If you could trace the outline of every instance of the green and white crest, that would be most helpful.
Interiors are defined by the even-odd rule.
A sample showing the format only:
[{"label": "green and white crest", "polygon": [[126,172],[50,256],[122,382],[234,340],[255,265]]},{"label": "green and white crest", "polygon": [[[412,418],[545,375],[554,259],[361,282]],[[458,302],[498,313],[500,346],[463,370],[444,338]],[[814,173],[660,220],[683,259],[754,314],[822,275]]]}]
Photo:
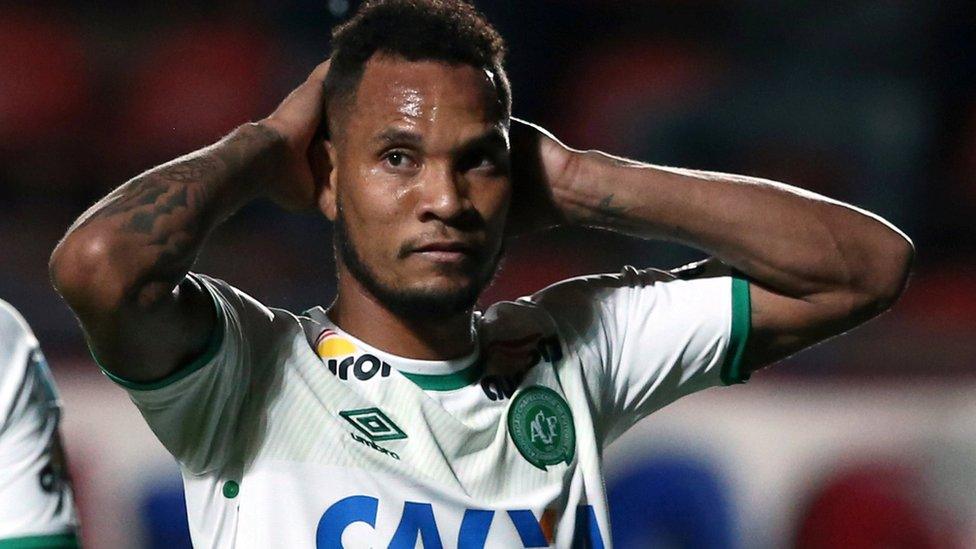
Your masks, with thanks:
[{"label": "green and white crest", "polygon": [[572,462],[575,451],[575,432],[571,410],[565,400],[553,390],[542,386],[534,386],[525,389],[516,395],[509,408],[507,421],[510,435],[516,447],[525,459],[535,466],[545,471],[547,465],[553,465],[564,462],[568,465]]}]

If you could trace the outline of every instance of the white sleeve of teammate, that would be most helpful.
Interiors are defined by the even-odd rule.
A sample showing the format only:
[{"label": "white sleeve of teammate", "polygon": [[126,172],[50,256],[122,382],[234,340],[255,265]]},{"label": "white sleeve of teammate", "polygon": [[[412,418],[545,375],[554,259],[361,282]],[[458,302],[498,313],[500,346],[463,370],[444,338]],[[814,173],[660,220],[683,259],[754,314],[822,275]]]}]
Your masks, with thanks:
[{"label": "white sleeve of teammate", "polygon": [[151,383],[134,383],[105,371],[107,376],[124,387],[161,443],[190,473],[201,474],[222,467],[231,452],[238,421],[258,363],[263,355],[273,313],[251,297],[222,281],[191,272],[191,276],[211,295],[217,312],[217,325],[204,353],[196,360],[162,380]]},{"label": "white sleeve of teammate", "polygon": [[640,270],[626,266],[620,274],[580,277],[554,285],[533,296],[532,300],[547,310],[561,328],[569,347],[577,349],[581,356],[587,376],[595,376],[601,389],[596,395],[597,427],[606,445],[642,418],[685,395],[713,386],[745,382],[749,374],[742,371],[741,358],[750,327],[749,283],[743,279],[726,276],[685,280],[657,270]]},{"label": "white sleeve of teammate", "polygon": [[24,320],[11,306],[0,300],[0,547],[76,547],[76,517],[71,489],[68,483],[58,429],[61,408],[58,395],[37,341]]}]

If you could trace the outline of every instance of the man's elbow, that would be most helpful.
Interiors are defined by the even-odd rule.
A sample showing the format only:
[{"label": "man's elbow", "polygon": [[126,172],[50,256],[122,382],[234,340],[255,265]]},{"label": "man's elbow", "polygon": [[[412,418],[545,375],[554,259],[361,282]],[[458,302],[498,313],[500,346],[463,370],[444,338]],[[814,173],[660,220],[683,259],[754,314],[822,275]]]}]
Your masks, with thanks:
[{"label": "man's elbow", "polygon": [[875,260],[870,262],[872,271],[867,278],[870,282],[865,289],[868,309],[877,314],[891,308],[900,297],[906,288],[913,264],[915,255],[914,245],[908,237],[899,232],[892,231],[891,237],[875,251]]},{"label": "man's elbow", "polygon": [[112,310],[120,306],[125,294],[124,285],[118,283],[118,277],[113,274],[110,241],[98,235],[82,237],[70,234],[55,247],[49,261],[49,274],[54,287],[76,313]]}]

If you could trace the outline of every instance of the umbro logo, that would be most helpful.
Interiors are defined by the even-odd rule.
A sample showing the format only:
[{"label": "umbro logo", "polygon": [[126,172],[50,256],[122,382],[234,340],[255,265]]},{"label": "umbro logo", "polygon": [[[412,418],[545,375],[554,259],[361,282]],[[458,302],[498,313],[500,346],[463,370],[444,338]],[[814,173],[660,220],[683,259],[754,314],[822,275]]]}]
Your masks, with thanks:
[{"label": "umbro logo", "polygon": [[377,407],[363,409],[342,411],[338,414],[349,422],[358,430],[375,442],[403,439],[407,438],[406,434],[389,418]]},{"label": "umbro logo", "polygon": [[359,431],[367,436],[369,440],[354,433],[350,433],[351,437],[358,442],[374,450],[399,460],[399,454],[380,446],[375,442],[406,439],[407,435],[389,418],[378,408],[372,408],[342,411],[339,414]]}]

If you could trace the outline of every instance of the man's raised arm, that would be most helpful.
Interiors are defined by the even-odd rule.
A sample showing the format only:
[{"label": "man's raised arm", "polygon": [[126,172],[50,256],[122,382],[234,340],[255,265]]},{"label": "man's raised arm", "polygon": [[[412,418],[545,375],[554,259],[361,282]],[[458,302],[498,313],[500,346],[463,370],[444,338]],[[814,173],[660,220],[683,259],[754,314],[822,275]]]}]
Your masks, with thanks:
[{"label": "man's raised arm", "polygon": [[[313,141],[322,113],[322,84],[329,65],[325,61],[269,117],[259,122],[243,125],[217,143],[147,171],[119,187],[84,213],[70,228],[51,256],[50,267],[52,282],[78,316],[96,359],[109,371],[134,382],[147,382],[166,377],[202,353],[215,327],[215,311],[209,298],[194,280],[186,276],[210,231],[251,199],[264,195],[287,207],[298,208],[313,205],[318,174],[314,177],[309,152],[322,145]],[[314,157],[322,161],[324,150],[314,152]]]},{"label": "man's raised arm", "polygon": [[[531,148],[536,154],[528,169],[548,189],[551,221],[598,226],[642,237],[679,242],[705,251],[751,279],[752,331],[746,351],[745,367],[753,370],[794,353],[817,342],[850,329],[883,312],[892,305],[905,287],[915,248],[907,236],[879,216],[799,188],[767,180],[744,176],[655,166],[627,160],[596,151],[577,151],[567,148],[542,129],[514,120],[512,127],[513,159],[517,177],[521,160]],[[518,180],[513,200],[519,200]],[[541,210],[536,197],[535,211]]]}]

